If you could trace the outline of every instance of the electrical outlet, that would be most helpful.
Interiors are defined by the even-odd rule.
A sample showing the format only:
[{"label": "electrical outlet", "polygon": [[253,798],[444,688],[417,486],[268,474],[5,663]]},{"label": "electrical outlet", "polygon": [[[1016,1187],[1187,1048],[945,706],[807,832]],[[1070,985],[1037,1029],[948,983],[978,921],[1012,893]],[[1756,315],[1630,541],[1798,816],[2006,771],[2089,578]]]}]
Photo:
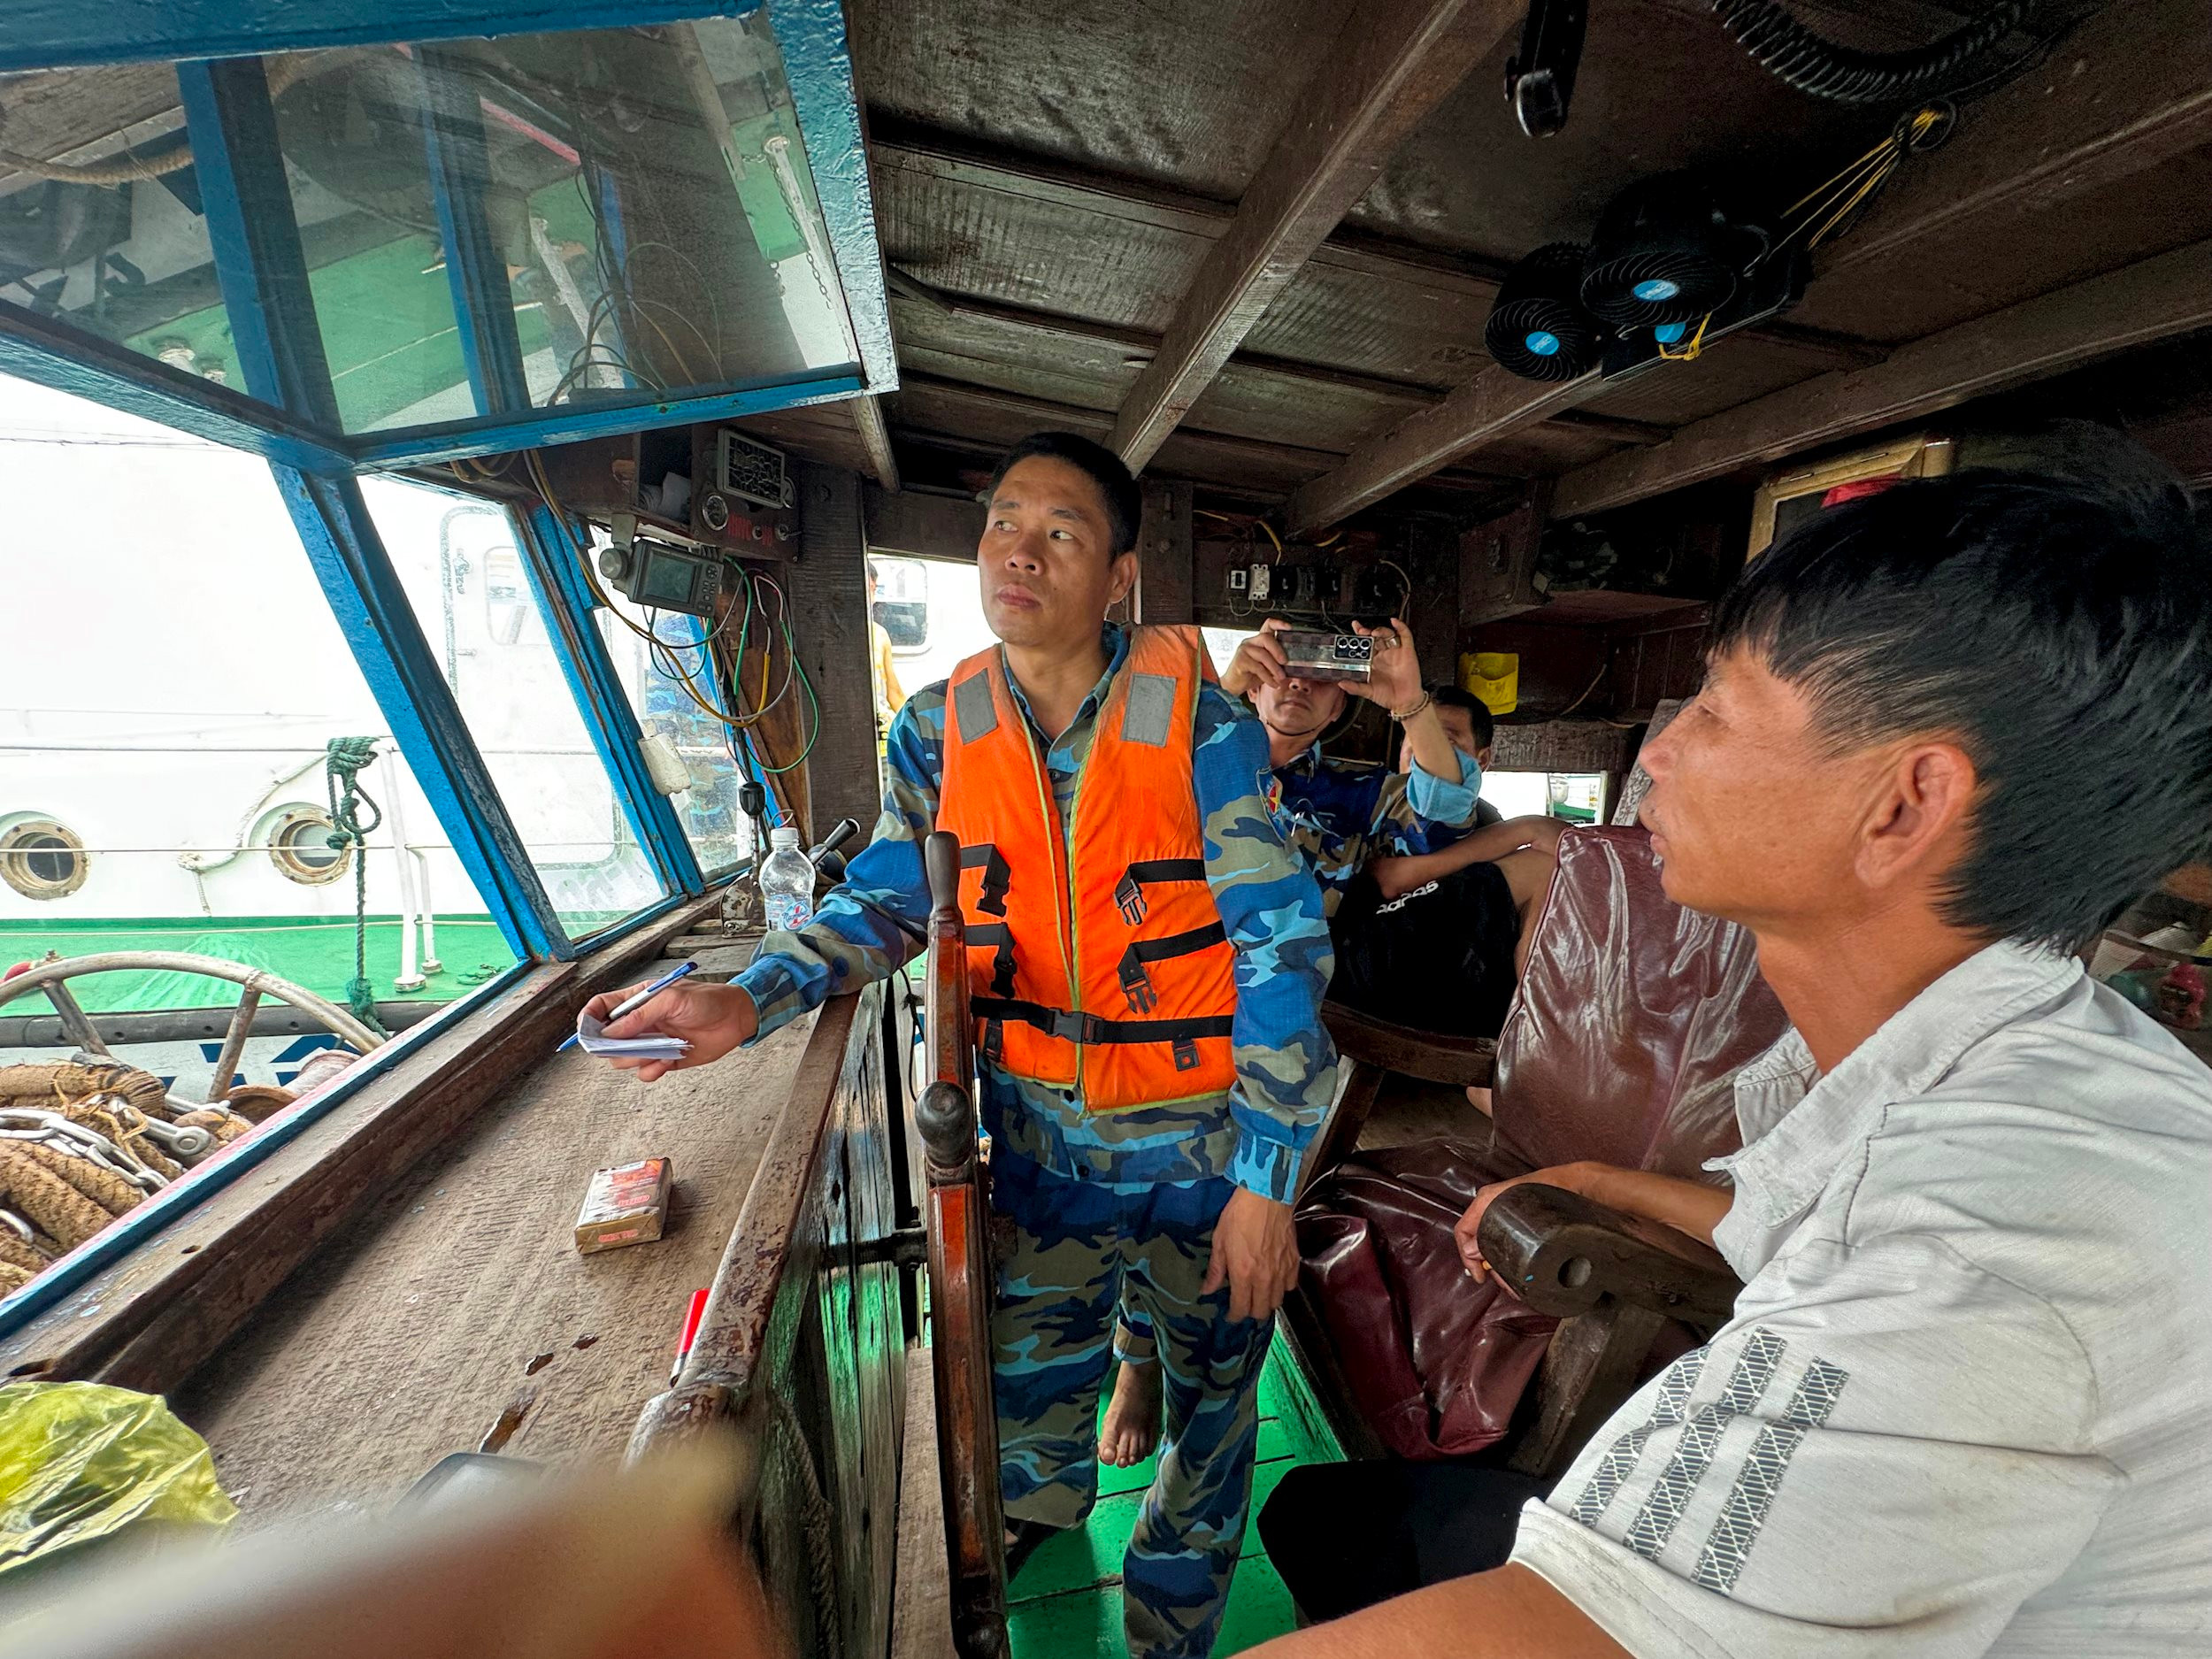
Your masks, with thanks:
[{"label": "electrical outlet", "polygon": [[1235,567],[1228,571],[1227,584],[1230,592],[1240,593],[1248,590],[1248,572],[1244,567]]},{"label": "electrical outlet", "polygon": [[1255,564],[1250,570],[1250,595],[1254,603],[1264,603],[1270,597],[1272,569],[1267,565]]}]

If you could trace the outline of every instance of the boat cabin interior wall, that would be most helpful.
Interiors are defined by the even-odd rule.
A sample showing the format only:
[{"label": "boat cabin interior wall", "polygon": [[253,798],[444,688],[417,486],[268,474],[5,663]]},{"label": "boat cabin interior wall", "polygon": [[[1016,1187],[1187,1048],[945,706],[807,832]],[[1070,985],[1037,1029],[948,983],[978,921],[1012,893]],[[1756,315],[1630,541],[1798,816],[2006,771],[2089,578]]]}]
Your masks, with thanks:
[{"label": "boat cabin interior wall", "polygon": [[[0,1372],[181,1389],[273,1503],[395,1479],[436,1440],[518,1413],[549,1457],[617,1450],[665,1370],[672,1310],[620,1294],[619,1260],[544,1254],[594,1166],[676,1148],[679,1213],[652,1297],[713,1286],[700,1354],[646,1419],[649,1440],[734,1416],[781,1438],[761,1526],[791,1596],[811,1596],[809,1652],[879,1650],[917,1223],[900,1000],[878,992],[634,1105],[581,1056],[545,1057],[587,997],[687,954],[725,978],[743,955],[718,924],[727,869],[695,845],[608,642],[630,627],[775,824],[872,823],[879,797],[866,556],[972,562],[995,457],[1040,429],[1088,434],[1129,460],[1145,493],[1130,619],[1242,631],[1275,614],[1321,630],[1405,615],[1431,680],[1465,683],[1499,714],[1498,769],[1626,776],[1644,724],[1698,687],[1706,605],[1832,490],[2020,457],[2020,435],[2061,416],[2122,425],[2200,492],[2212,487],[2212,42],[2201,0],[2049,0],[1947,80],[1878,77],[1855,88],[1755,62],[1698,0],[1600,0],[1578,56],[1552,41],[1517,69],[1526,0],[1204,0],[1146,12],[1103,0],[774,0],[172,6],[35,7],[0,42],[0,370],[261,457],[397,748],[519,968],[412,1031],[296,1132],[0,1304]],[[624,918],[564,919],[401,579],[364,483],[383,474],[508,515],[522,574],[654,897]],[[1841,47],[1909,57],[1971,13],[1966,0],[1793,0]],[[313,1471],[288,1402],[338,1388],[337,1356],[384,1440],[345,1467]],[[1388,724],[1363,705],[1333,745],[1386,760]],[[527,1291],[495,1309],[470,1287],[493,1269]]]}]

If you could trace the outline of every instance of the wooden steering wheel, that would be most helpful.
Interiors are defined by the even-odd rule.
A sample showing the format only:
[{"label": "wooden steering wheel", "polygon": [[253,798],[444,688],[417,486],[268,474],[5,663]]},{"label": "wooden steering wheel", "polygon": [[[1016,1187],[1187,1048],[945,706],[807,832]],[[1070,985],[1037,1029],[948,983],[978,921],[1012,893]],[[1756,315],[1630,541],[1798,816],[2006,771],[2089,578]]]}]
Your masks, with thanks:
[{"label": "wooden steering wheel", "polygon": [[44,992],[59,1019],[65,1034],[83,1049],[111,1061],[115,1059],[65,982],[80,977],[114,972],[172,972],[210,978],[238,985],[242,989],[226,1031],[207,1098],[210,1105],[223,1102],[236,1074],[258,1005],[265,995],[308,1014],[364,1055],[385,1041],[352,1014],[309,990],[265,971],[245,964],[190,953],[126,951],[65,958],[41,963],[0,983],[0,1006],[34,992]]}]

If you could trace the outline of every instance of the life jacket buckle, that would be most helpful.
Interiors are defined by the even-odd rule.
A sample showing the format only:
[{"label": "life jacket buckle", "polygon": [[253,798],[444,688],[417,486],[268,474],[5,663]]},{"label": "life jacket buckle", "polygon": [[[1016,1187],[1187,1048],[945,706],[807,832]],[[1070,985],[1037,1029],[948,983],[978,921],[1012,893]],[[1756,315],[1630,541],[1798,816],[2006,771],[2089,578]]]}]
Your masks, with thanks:
[{"label": "life jacket buckle", "polygon": [[1156,995],[1145,964],[1133,948],[1121,960],[1118,972],[1120,986],[1130,1010],[1136,1012],[1148,1012],[1156,1003]]},{"label": "life jacket buckle", "polygon": [[1175,1068],[1179,1071],[1195,1070],[1200,1063],[1200,1055],[1195,1041],[1188,1037],[1178,1037],[1172,1044],[1172,1053]]},{"label": "life jacket buckle", "polygon": [[1137,879],[1133,871],[1125,873],[1115,888],[1114,897],[1125,922],[1133,926],[1140,925],[1145,918],[1148,910],[1142,886]]}]

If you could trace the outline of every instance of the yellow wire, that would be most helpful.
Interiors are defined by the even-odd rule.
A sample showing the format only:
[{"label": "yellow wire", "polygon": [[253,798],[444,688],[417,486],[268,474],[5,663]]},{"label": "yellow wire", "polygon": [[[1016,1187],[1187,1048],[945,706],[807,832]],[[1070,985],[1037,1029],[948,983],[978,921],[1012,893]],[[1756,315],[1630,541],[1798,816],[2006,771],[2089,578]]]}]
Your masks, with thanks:
[{"label": "yellow wire", "polygon": [[1693,361],[1701,355],[1702,342],[1713,314],[1709,312],[1700,322],[1696,332],[1686,345],[1678,349],[1671,349],[1664,344],[1658,345],[1658,353],[1661,357],[1671,361]]},{"label": "yellow wire", "polygon": [[1280,560],[1286,551],[1283,542],[1272,529],[1263,520],[1258,520],[1259,528],[1264,531],[1276,548],[1277,562]]}]

